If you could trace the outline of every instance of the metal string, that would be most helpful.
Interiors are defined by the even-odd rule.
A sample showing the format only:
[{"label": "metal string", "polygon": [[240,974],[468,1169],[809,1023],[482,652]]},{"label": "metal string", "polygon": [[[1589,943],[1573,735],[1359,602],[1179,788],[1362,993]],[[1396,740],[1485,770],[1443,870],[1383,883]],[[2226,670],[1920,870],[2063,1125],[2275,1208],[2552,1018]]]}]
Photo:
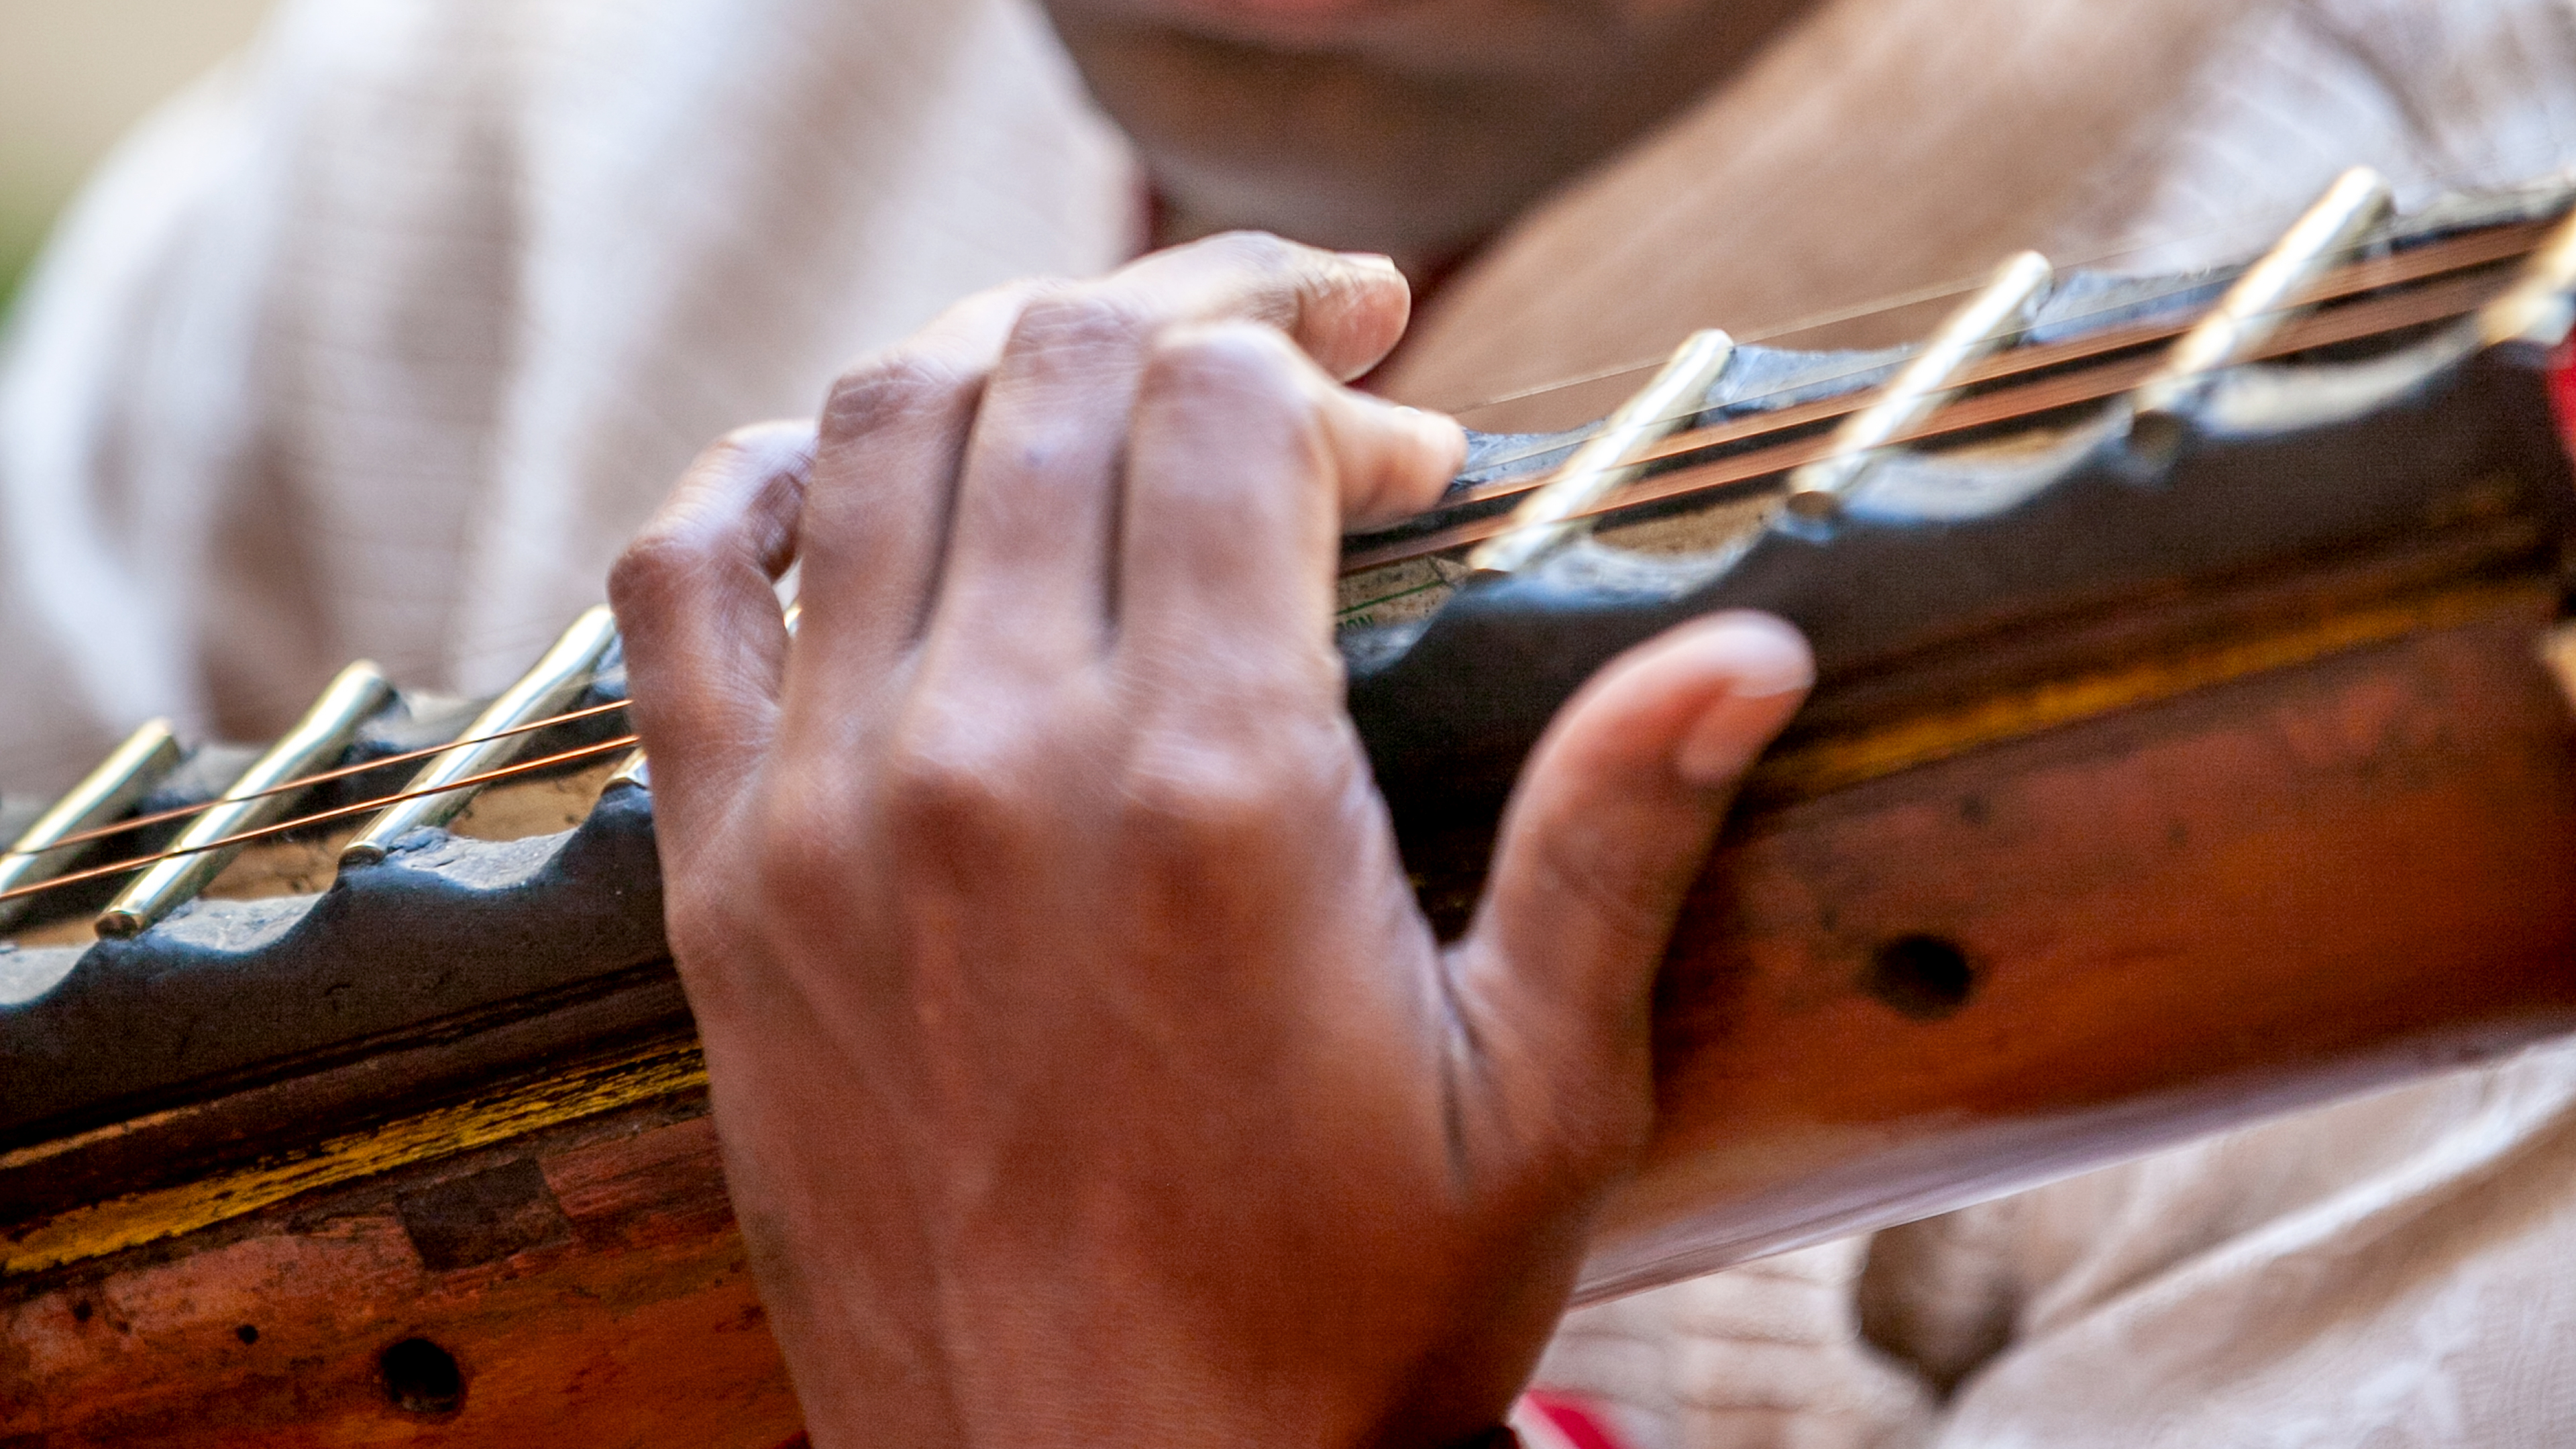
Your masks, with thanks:
[{"label": "metal string", "polygon": [[[1895,445],[2015,420],[2120,395],[2148,377],[2159,363],[2153,356],[2109,362],[2082,372],[2049,378],[1953,403],[1890,441]],[[2374,305],[2307,319],[2284,330],[2246,360],[2260,361],[2462,315],[2484,301],[2483,279],[2465,277]],[[1714,493],[1739,484],[1768,480],[1828,453],[1833,440],[1816,437],[1774,445],[1641,480],[1576,516],[1594,517],[1650,502]],[[1345,558],[1344,576],[1465,546],[1509,529],[1508,516],[1470,521]],[[1714,438],[1722,429],[1709,429],[1709,440],[1685,435],[1664,452],[1648,454],[1646,460],[1687,454],[1736,437]]]},{"label": "metal string", "polygon": [[[295,792],[327,782],[444,754],[451,750],[528,733],[626,708],[628,701],[616,700],[525,723],[485,735],[465,737],[446,743],[364,761],[292,779],[263,790],[155,812],[72,834],[32,851],[4,853],[31,855],[47,854],[169,821],[189,818],[220,805]],[[391,796],[377,803],[390,804],[403,797]]]},{"label": "metal string", "polygon": [[[2528,255],[2559,221],[2555,219],[2502,225],[2386,258],[2351,262],[2303,289],[2284,308],[2300,308]],[[2156,322],[2122,330],[2116,341],[2089,336],[2050,348],[2024,349],[1994,355],[1962,377],[1962,384],[1980,383],[2179,335],[2199,319],[2195,317],[2178,323]],[[2050,320],[2052,328],[2078,326],[2211,285],[2212,277],[2178,279],[2167,289],[2132,295],[2093,311]],[[1775,336],[1973,289],[1948,285],[1769,333]],[[1526,390],[1476,406],[1545,395],[1625,373],[1651,370],[1658,362],[1626,366]],[[1482,462],[1479,469],[1490,469],[1565,449],[1569,442],[1548,440]],[[1455,504],[1521,491],[1538,480],[1501,480],[1445,501]],[[1870,369],[1866,367],[1802,378],[1795,386],[1804,389],[1852,377]],[[1704,403],[1695,403],[1655,422],[1681,422],[1704,410]],[[1729,400],[1728,407],[1741,407],[1779,396],[1784,389]],[[2379,242],[2373,237],[2340,252],[2344,258],[2359,258]],[[1835,416],[1865,404],[1865,399],[1835,399]]]},{"label": "metal string", "polygon": [[[375,811],[406,800],[469,789],[632,748],[639,742],[631,734],[490,770],[435,787],[394,793],[292,818],[195,846],[121,860],[0,892],[4,902],[141,868],[177,856],[221,849]],[[2477,268],[2526,254],[2554,222],[2502,227],[2394,257],[2349,266],[2305,292],[2295,305],[2303,306]],[[2113,364],[1952,404],[1896,441],[1906,442],[2029,416],[2118,394],[2153,366],[2151,360]],[[2379,306],[2311,320],[2285,331],[2257,355],[2265,359],[2455,315],[2475,306],[2466,280]],[[1633,484],[1595,509],[1593,514],[1775,476],[1831,446],[1829,440],[1808,438]],[[1967,376],[1967,383],[1990,381],[2104,357],[2178,335],[2197,319],[2159,322],[1998,356]],[[1836,398],[1673,438],[1638,461],[1652,461],[1763,438],[1831,419],[1866,404],[1865,398]],[[623,709],[628,701],[616,700],[473,736],[303,776],[239,799],[277,795]],[[1508,528],[1507,518],[1477,520],[1347,559],[1345,574],[1452,549]],[[67,836],[29,854],[50,853],[194,815],[230,801],[218,800],[151,813]],[[1478,501],[1525,491],[1540,479],[1498,480],[1452,501]],[[1615,374],[1618,370],[1553,385],[1561,389]]]},{"label": "metal string", "polygon": [[404,792],[321,811],[226,836],[194,846],[117,861],[0,892],[2,902],[77,883],[132,871],[167,859],[231,847],[332,820],[370,813],[406,800],[482,786],[505,779],[634,748],[640,740],[629,733],[613,739],[490,770],[438,786]]}]

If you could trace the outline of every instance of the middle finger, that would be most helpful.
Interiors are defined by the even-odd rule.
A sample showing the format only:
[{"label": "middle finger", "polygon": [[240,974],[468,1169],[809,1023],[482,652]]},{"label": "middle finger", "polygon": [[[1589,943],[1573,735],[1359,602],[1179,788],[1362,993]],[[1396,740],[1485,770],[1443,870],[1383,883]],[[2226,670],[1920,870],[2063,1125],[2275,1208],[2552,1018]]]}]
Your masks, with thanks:
[{"label": "middle finger", "polygon": [[1120,465],[1143,360],[1157,336],[1177,324],[1240,319],[1278,325],[1331,371],[1348,374],[1370,365],[1400,334],[1409,301],[1404,281],[1384,259],[1347,257],[1262,237],[1222,237],[1147,258],[1100,283],[1037,299],[1025,308],[992,376],[967,449],[933,629],[969,652],[982,672],[1051,674],[1099,653],[1109,626]]}]

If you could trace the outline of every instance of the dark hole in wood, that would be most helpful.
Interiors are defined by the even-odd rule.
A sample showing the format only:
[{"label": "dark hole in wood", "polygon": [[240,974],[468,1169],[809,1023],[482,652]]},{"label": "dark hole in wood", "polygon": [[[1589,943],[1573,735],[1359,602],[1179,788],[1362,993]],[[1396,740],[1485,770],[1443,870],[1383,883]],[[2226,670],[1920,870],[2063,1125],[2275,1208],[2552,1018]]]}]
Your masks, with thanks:
[{"label": "dark hole in wood", "polygon": [[93,1304],[85,1300],[75,1302],[72,1306],[72,1315],[77,1323],[87,1323],[93,1315],[94,1309]]},{"label": "dark hole in wood", "polygon": [[240,1342],[246,1345],[256,1344],[260,1336],[259,1330],[253,1325],[245,1324],[237,1327],[235,1331],[236,1336]]},{"label": "dark hole in wood", "polygon": [[1874,952],[1862,984],[1869,993],[1910,1019],[1930,1021],[1949,1017],[1965,1005],[1975,989],[1975,971],[1962,948],[1946,938],[1927,934],[1908,934],[1885,943]]},{"label": "dark hole in wood", "polygon": [[398,1409],[415,1414],[441,1414],[454,1411],[461,1402],[463,1387],[461,1372],[452,1355],[428,1339],[414,1337],[397,1343],[385,1350],[379,1361],[387,1396]]}]

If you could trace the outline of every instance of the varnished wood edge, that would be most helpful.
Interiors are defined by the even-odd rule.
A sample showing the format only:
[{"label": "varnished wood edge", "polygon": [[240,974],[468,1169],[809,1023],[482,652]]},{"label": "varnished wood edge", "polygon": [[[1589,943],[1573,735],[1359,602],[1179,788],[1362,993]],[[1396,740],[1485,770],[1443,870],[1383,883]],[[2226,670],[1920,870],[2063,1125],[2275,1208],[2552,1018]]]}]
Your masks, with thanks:
[{"label": "varnished wood edge", "polygon": [[1889,724],[1825,736],[1767,756],[1748,777],[1746,794],[1765,801],[1809,798],[1956,755],[2245,677],[2416,634],[2450,629],[2535,603],[2549,592],[2546,582],[2528,578],[2459,584],[2353,609],[2286,627],[2161,653],[2119,666],[2064,676],[2002,691],[1953,708],[1913,714]]},{"label": "varnished wood edge", "polygon": [[0,1250],[0,1277],[32,1273],[114,1253],[213,1226],[311,1191],[482,1148],[529,1133],[632,1106],[704,1090],[707,1081],[702,1053],[695,1045],[662,1045],[635,1055],[323,1141],[307,1151],[215,1174],[196,1182],[124,1196],[64,1212],[16,1232]]},{"label": "varnished wood edge", "polygon": [[[2447,629],[2533,605],[2548,585],[2528,578],[2450,586],[2247,637],[2225,640],[2013,689],[1954,708],[1815,740],[1763,761],[1749,783],[1748,792],[1772,798],[1809,797],[2198,689],[2419,633]],[[0,1251],[0,1276],[30,1273],[107,1255],[222,1223],[312,1190],[454,1155],[556,1125],[706,1087],[703,1058],[696,1047],[664,1045],[629,1058],[324,1141],[305,1153],[218,1173],[197,1182],[124,1196],[62,1213],[19,1232]]]}]

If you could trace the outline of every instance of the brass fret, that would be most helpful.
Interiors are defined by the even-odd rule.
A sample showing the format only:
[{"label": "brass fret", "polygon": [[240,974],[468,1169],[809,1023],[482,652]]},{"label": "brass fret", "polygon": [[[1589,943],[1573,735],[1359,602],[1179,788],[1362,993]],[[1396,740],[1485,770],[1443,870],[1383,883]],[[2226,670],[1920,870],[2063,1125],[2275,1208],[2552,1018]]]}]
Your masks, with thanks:
[{"label": "brass fret", "polygon": [[302,792],[262,793],[339,758],[362,723],[390,700],[393,690],[376,664],[361,660],[342,670],[298,724],[247,769],[213,806],[199,814],[171,847],[173,854],[156,862],[121,892],[95,923],[101,936],[129,937],[140,933],[204,889],[240,851],[240,843],[210,849],[199,848],[272,822],[285,815]]},{"label": "brass fret", "polygon": [[[66,872],[79,855],[75,848],[56,848],[67,838],[89,832],[124,815],[181,761],[182,755],[169,721],[156,718],[140,727],[97,767],[34,822],[0,857],[0,892],[29,887]],[[0,928],[5,928],[32,907],[33,897],[0,899]]]},{"label": "brass fret", "polygon": [[440,788],[505,765],[522,753],[537,735],[519,728],[557,713],[579,695],[618,636],[614,619],[607,606],[593,606],[575,621],[528,673],[493,701],[459,737],[463,742],[430,760],[405,786],[405,792],[437,791],[397,803],[374,817],[340,852],[342,866],[380,862],[399,839],[413,831],[446,824],[475,796],[475,788]]}]

